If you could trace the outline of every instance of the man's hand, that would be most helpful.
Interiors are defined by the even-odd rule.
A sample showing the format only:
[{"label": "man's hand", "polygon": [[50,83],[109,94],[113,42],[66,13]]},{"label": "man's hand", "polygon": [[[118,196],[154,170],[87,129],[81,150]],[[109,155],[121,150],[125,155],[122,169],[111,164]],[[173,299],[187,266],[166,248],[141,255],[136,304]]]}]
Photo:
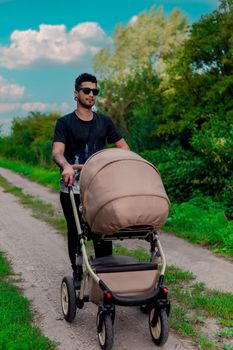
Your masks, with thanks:
[{"label": "man's hand", "polygon": [[75,170],[81,170],[83,168],[84,164],[72,164],[72,168]]},{"label": "man's hand", "polygon": [[70,164],[68,164],[64,166],[63,170],[61,176],[62,174],[62,178],[66,186],[72,186],[74,185],[75,177],[75,172],[73,168]]}]

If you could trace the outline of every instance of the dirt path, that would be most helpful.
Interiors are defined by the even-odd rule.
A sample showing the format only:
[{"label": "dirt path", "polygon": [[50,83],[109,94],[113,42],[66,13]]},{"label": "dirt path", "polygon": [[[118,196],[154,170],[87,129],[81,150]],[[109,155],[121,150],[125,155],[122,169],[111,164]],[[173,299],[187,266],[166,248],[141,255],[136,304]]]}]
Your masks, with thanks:
[{"label": "dirt path", "polygon": [[3,168],[0,167],[0,175],[1,175],[11,183],[18,187],[22,188],[24,192],[24,193],[29,194],[40,199],[45,202],[52,203],[56,209],[57,211],[62,213],[61,204],[60,206],[59,196],[57,192],[53,190],[29,180],[27,178],[20,175],[7,169]]},{"label": "dirt path", "polygon": [[[97,307],[89,302],[78,314],[73,324],[67,324],[62,318],[60,303],[60,285],[62,277],[70,273],[66,242],[64,238],[46,224],[31,216],[31,211],[21,206],[18,201],[13,195],[5,193],[0,189],[0,250],[6,252],[8,258],[12,263],[14,272],[21,276],[22,281],[20,285],[23,289],[24,293],[32,302],[32,307],[35,313],[36,322],[50,339],[56,340],[60,344],[58,348],[62,350],[90,350],[99,349],[96,333],[96,315]],[[218,258],[206,250],[194,247],[170,235],[162,234],[161,239],[169,265],[171,263],[194,272],[200,281],[204,281],[208,286],[231,291],[233,290],[233,265],[224,259]],[[142,350],[155,349],[150,337],[147,316],[142,314],[138,308],[122,308],[118,307],[116,315],[116,319],[114,327],[115,337],[113,350]],[[0,173],[9,181],[22,188],[25,192],[37,195],[45,201],[55,203],[59,211],[58,194],[7,170],[0,168]],[[175,335],[171,333],[168,341],[163,350],[188,350],[195,349],[189,341],[180,339]],[[134,242],[138,244],[142,242]]]}]

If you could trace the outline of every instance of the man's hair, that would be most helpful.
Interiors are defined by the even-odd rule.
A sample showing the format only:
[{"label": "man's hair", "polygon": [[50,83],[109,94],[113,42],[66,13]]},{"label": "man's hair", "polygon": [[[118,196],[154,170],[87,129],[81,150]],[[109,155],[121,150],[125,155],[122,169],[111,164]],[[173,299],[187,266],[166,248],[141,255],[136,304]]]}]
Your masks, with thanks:
[{"label": "man's hair", "polygon": [[80,87],[83,82],[91,82],[97,84],[97,80],[95,76],[88,73],[84,73],[80,75],[76,78],[75,83],[75,90],[78,91]]}]

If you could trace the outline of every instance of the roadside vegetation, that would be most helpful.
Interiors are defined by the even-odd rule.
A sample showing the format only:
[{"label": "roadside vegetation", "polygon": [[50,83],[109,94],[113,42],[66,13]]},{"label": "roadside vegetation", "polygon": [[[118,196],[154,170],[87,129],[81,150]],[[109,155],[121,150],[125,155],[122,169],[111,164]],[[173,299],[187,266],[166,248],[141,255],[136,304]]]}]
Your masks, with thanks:
[{"label": "roadside vegetation", "polygon": [[37,166],[26,162],[21,160],[8,159],[0,157],[0,167],[6,168],[11,170],[28,178],[33,181],[37,182],[41,184],[49,187],[55,190],[59,190],[59,181],[60,175],[58,170],[57,167],[51,168],[46,168],[41,166]]},{"label": "roadside vegetation", "polygon": [[[208,289],[203,283],[197,283],[193,274],[187,271],[183,271],[175,266],[168,266],[165,277],[165,284],[169,289],[169,297],[172,301],[172,307],[169,319],[170,326],[179,334],[185,337],[190,341],[197,345],[199,349],[204,350],[208,349],[213,350],[233,350],[233,294]],[[18,197],[21,203],[32,210],[33,215],[51,225],[64,235],[66,231],[66,227],[64,217],[58,217],[52,206],[29,195],[23,193],[22,189],[14,186],[5,179],[0,176],[0,185],[5,191]],[[120,245],[116,244],[114,248],[114,254],[118,254],[132,256],[140,262],[149,261],[149,252],[142,248],[130,250]],[[0,253],[0,289],[3,290],[1,284],[3,280],[3,286],[8,285],[5,281],[6,276],[12,275],[9,266]],[[3,296],[0,300],[0,304],[1,316],[6,313],[4,307],[6,300],[6,296],[12,298],[12,288],[16,291],[16,287],[10,285]],[[38,342],[40,347],[33,347],[33,349],[54,349],[52,343],[45,343],[43,339]],[[30,341],[28,340],[30,346],[19,348],[17,341],[14,349],[32,349]],[[6,324],[6,334],[8,334],[10,321],[13,318],[9,318],[9,324]],[[92,253],[92,244],[88,243],[88,249]],[[31,323],[31,314],[30,317],[25,318],[27,322]],[[3,341],[12,341],[6,335]],[[23,302],[28,306],[26,299],[22,297]],[[12,304],[12,312],[16,312]]]},{"label": "roadside vegetation", "polygon": [[12,275],[11,267],[7,262],[3,254],[0,252],[0,325],[1,323],[0,332],[0,349],[21,350],[51,350],[56,349],[55,344],[41,334],[41,331],[32,324],[32,315],[29,302],[26,298],[22,296],[15,280],[15,276]]},{"label": "roadside vegetation", "polygon": [[66,230],[66,223],[64,217],[59,217],[56,212],[52,204],[43,202],[41,200],[23,192],[21,188],[15,186],[8,182],[5,178],[0,175],[0,185],[4,190],[5,192],[10,193],[18,197],[22,205],[32,208],[32,214],[33,216],[46,222],[65,234]]}]

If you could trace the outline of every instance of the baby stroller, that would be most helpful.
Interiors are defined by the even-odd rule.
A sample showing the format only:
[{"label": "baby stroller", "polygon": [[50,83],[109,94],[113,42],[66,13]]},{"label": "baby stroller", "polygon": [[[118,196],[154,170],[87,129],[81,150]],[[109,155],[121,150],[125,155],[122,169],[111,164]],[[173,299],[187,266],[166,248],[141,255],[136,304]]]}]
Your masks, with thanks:
[{"label": "baby stroller", "polygon": [[[115,148],[98,152],[88,159],[82,170],[80,180],[81,211],[83,223],[80,224],[72,188],[69,191],[78,233],[78,239],[79,253],[76,258],[81,284],[77,287],[72,277],[64,277],[61,286],[61,301],[63,314],[66,321],[72,322],[76,315],[76,308],[82,309],[85,302],[90,301],[98,305],[97,320],[97,330],[98,338],[101,349],[108,350],[112,348],[113,342],[113,329],[116,305],[127,306],[139,306],[143,312],[149,312],[149,327],[152,339],[156,345],[161,346],[167,341],[169,331],[168,320],[170,305],[168,298],[168,290],[163,284],[164,275],[166,266],[166,261],[161,244],[158,238],[157,230],[164,224],[167,218],[170,204],[159,174],[152,164],[133,152]],[[144,239],[150,243],[151,260],[146,263],[140,263],[131,257],[115,255],[93,259],[88,257],[86,246],[88,231],[88,227],[94,235],[98,235],[105,240]],[[158,255],[160,260],[159,265],[157,261]]]}]

